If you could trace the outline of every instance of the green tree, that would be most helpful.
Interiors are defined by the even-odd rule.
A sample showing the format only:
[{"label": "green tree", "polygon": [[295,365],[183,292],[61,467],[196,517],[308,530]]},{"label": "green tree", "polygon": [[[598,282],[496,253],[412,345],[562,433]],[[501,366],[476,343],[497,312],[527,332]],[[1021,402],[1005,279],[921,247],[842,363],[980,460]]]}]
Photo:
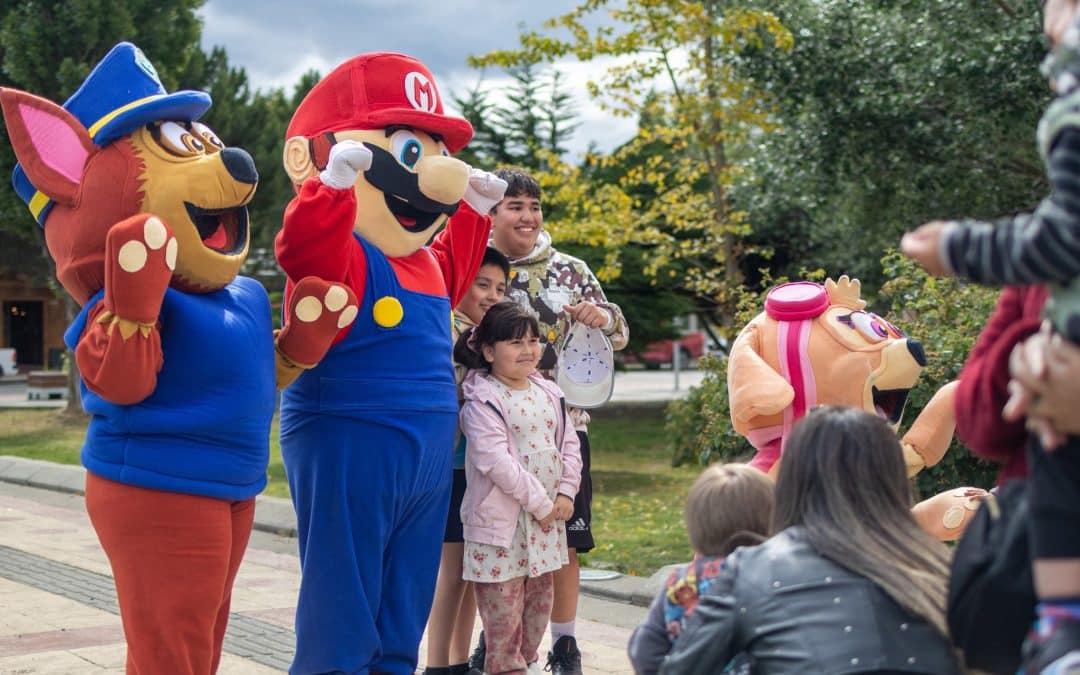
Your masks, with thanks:
[{"label": "green tree", "polygon": [[848,273],[859,277],[871,294],[883,280],[878,253],[897,242],[902,232],[930,219],[961,216],[994,217],[1030,208],[1045,191],[1044,173],[1035,151],[1034,130],[1051,93],[1036,68],[1044,52],[1036,3],[966,1],[900,2],[889,0],[762,0],[796,36],[790,53],[747,46],[736,62],[738,72],[769,94],[779,132],[763,136],[748,159],[746,177],[733,194],[735,206],[747,211],[756,228],[749,240],[776,253],[773,258],[751,257],[743,268],[753,276],[759,267],[769,267],[774,274],[794,275],[800,266],[821,267],[833,275]]},{"label": "green tree", "polygon": [[[729,193],[740,171],[737,160],[748,142],[771,129],[770,112],[751,82],[735,73],[735,61],[749,45],[765,50],[790,48],[791,35],[771,13],[720,0],[629,0],[617,3],[601,0],[584,0],[577,8],[546,23],[543,32],[527,32],[520,36],[520,48],[472,58],[473,65],[510,67],[571,57],[584,61],[609,57],[613,61],[599,81],[590,83],[591,94],[614,115],[639,117],[644,123],[636,138],[609,158],[593,158],[593,163],[617,162],[659,139],[672,152],[649,156],[649,162],[628,171],[617,185],[584,182],[580,169],[553,164],[545,179],[563,210],[551,229],[561,237],[605,248],[607,265],[598,273],[609,278],[619,275],[620,251],[633,242],[649,248],[646,273],[655,276],[674,264],[683,287],[696,294],[722,301],[741,278],[738,266],[750,228],[743,213],[732,206]],[[592,28],[591,17],[605,10],[611,19]],[[643,186],[653,196],[646,202],[634,196]]]},{"label": "green tree", "polygon": [[475,136],[468,146],[458,157],[475,166],[490,167],[517,165],[534,171],[547,168],[549,157],[559,158],[567,153],[566,145],[579,124],[571,93],[566,92],[563,73],[553,68],[541,74],[534,63],[527,62],[505,69],[512,81],[504,93],[505,102],[500,104],[491,101],[492,91],[482,88],[482,80],[464,95],[454,98],[463,115],[474,126]]}]

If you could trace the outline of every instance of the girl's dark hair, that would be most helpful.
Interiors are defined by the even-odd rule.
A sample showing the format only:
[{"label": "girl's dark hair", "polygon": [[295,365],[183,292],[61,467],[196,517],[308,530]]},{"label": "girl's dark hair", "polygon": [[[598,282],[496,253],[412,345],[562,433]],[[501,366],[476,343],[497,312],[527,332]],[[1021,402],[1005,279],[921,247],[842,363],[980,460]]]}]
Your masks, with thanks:
[{"label": "girl's dark hair", "polygon": [[873,582],[906,610],[925,619],[945,636],[945,606],[949,561],[947,548],[920,529],[911,513],[911,493],[900,443],[894,431],[880,417],[856,408],[820,407],[799,421],[786,441],[777,480],[772,526],[774,534],[792,526],[802,526],[809,543],[823,556]]},{"label": "girl's dark hair", "polygon": [[[482,368],[490,373],[491,366],[482,355],[482,346],[493,345],[497,342],[518,339],[529,335],[539,337],[540,331],[537,319],[527,308],[515,302],[505,301],[490,307],[478,325],[463,332],[456,343],[454,350],[454,360],[470,369]],[[470,340],[474,344],[470,348]]]}]

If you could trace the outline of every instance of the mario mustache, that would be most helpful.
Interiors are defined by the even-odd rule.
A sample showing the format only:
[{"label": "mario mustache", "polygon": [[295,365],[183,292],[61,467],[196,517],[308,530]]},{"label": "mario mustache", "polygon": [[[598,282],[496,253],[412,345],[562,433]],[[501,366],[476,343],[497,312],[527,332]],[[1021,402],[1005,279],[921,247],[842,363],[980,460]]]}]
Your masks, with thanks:
[{"label": "mario mustache", "polygon": [[373,154],[371,167],[364,173],[365,180],[384,193],[387,206],[405,230],[412,232],[422,232],[431,226],[440,215],[452,216],[459,209],[459,203],[447,204],[432,199],[423,194],[419,186],[419,175],[406,169],[385,149],[370,143],[363,143]]}]

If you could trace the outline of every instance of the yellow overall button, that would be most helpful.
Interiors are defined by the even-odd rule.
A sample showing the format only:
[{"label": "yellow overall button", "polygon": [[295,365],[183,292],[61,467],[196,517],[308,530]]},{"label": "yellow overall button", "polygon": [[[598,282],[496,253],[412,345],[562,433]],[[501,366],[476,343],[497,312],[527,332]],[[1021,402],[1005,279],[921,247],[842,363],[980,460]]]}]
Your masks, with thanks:
[{"label": "yellow overall button", "polygon": [[384,296],[374,303],[373,310],[373,317],[375,322],[380,326],[386,328],[390,328],[399,324],[403,317],[403,308],[400,302],[397,298],[390,296]]}]

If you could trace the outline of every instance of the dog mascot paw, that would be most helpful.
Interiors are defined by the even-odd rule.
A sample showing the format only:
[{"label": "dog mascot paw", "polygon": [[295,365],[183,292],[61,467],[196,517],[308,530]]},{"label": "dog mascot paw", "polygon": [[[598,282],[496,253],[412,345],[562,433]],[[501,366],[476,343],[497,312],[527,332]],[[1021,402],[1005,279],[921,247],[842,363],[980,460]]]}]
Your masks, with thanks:
[{"label": "dog mascot paw", "polygon": [[258,180],[253,160],[244,150],[228,147],[198,118],[212,105],[208,94],[194,91],[166,92],[150,62],[137,47],[123,42],[110,51],[63,107],[14,88],[0,90],[3,114],[18,163],[12,181],[44,232],[58,279],[82,309],[65,336],[82,376],[83,407],[92,415],[81,457],[87,471],[86,506],[113,568],[129,652],[129,670],[166,673],[187,662],[200,672],[212,672],[220,655],[232,579],[251,528],[254,498],[266,485],[269,432],[275,399],[275,372],[295,376],[275,363],[314,365],[330,345],[355,298],[345,285],[309,280],[305,288],[329,310],[332,297],[338,320],[286,328],[282,335],[305,335],[303,349],[290,358],[288,341],[275,341],[268,296],[259,282],[237,275],[249,249],[248,208]]},{"label": "dog mascot paw", "polygon": [[339,66],[318,83],[300,104],[288,127],[282,162],[298,193],[288,206],[276,244],[277,258],[289,277],[288,296],[296,292],[293,282],[311,274],[349,287],[360,300],[356,322],[341,331],[326,358],[299,378],[282,396],[281,447],[298,521],[303,576],[297,614],[297,650],[291,673],[366,671],[413,672],[433,593],[450,493],[451,459],[458,408],[451,356],[451,313],[478,271],[492,225],[488,213],[504,194],[506,182],[450,156],[470,140],[473,128],[466,120],[445,115],[441,97],[429,69],[414,59],[400,54],[377,53],[358,56]]},{"label": "dog mascot paw", "polygon": [[[775,476],[782,458],[782,446],[794,423],[816,405],[838,405],[861,408],[884,418],[895,428],[899,426],[908,396],[926,363],[923,346],[886,320],[865,310],[859,282],[844,276],[837,281],[786,283],[769,291],[764,310],[741,330],[730,351],[728,366],[728,390],[733,427],[758,450],[750,464]],[[936,393],[901,440],[909,476],[940,461],[950,444],[955,426],[952,403],[957,382],[951,382]],[[947,491],[917,505],[913,512],[924,530],[943,540],[958,539],[974,511],[968,506],[984,492],[973,488]]]}]

